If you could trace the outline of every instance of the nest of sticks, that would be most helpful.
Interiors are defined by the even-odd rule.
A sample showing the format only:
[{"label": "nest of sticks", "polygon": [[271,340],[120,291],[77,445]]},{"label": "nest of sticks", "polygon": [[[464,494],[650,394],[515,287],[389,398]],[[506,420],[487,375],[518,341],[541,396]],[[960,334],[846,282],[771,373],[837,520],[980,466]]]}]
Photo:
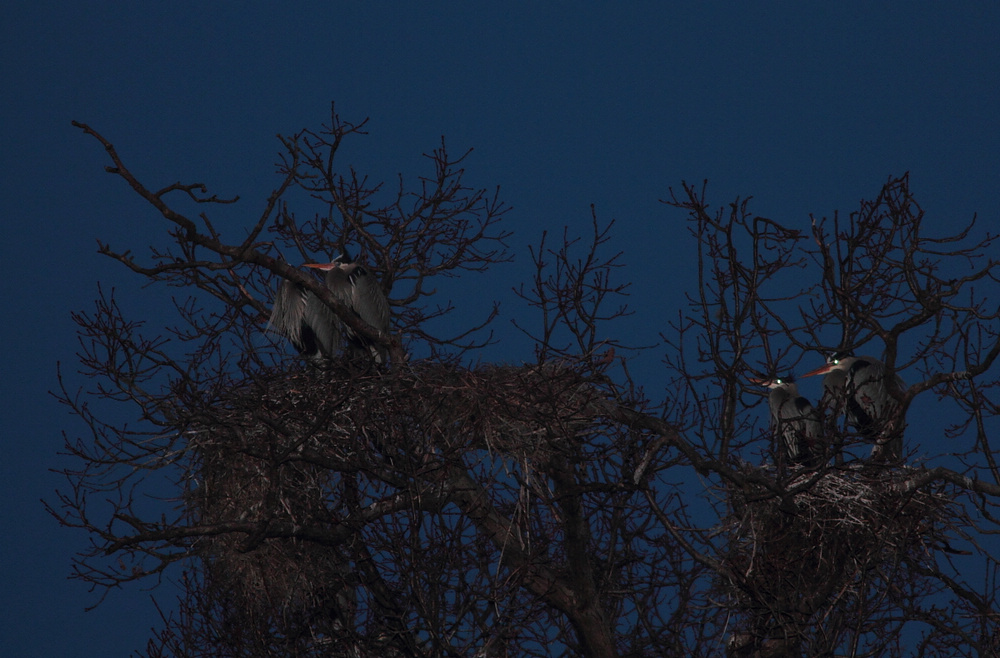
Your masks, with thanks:
[{"label": "nest of sticks", "polygon": [[773,469],[743,465],[746,474],[765,475],[765,479],[747,478],[751,484],[728,490],[732,512],[724,526],[729,540],[725,554],[726,575],[721,587],[745,615],[746,630],[732,637],[757,637],[760,643],[783,647],[793,629],[797,642],[813,634],[815,630],[851,609],[885,597],[901,570],[930,563],[936,551],[946,546],[954,502],[945,490],[910,490],[904,485],[912,473],[908,467],[890,468],[873,464],[857,464],[842,469],[802,469],[778,486]]}]

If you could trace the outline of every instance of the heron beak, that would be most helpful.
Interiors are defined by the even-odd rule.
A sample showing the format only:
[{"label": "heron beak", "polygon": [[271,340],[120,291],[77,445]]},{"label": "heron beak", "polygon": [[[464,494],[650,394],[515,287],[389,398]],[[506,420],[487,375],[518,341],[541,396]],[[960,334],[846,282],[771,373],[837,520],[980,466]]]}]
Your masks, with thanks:
[{"label": "heron beak", "polygon": [[827,373],[828,372],[833,369],[835,364],[825,364],[825,365],[801,375],[799,377],[808,377]]},{"label": "heron beak", "polygon": [[339,265],[335,262],[331,263],[307,263],[303,265],[306,267],[313,268],[328,271],[338,266]]}]

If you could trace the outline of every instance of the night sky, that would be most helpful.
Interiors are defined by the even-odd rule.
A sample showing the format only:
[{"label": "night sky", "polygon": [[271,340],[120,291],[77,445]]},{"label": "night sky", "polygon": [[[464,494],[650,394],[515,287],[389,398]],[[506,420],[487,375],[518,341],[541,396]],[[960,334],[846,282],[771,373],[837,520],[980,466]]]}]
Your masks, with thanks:
[{"label": "night sky", "polygon": [[[80,581],[69,580],[71,555],[88,544],[86,535],[61,528],[41,508],[63,482],[48,469],[73,464],[59,455],[63,431],[75,437],[84,430],[47,392],[57,387],[57,361],[76,387],[73,311],[91,309],[99,287],[119,289],[127,314],[161,323],[164,295],[96,251],[98,238],[144,257],[150,244],[166,245],[166,223],[104,169],[108,159],[98,143],[70,125],[71,119],[88,123],[112,141],[140,179],[155,189],[177,181],[206,183],[212,192],[243,199],[218,225],[235,242],[276,185],[277,136],[328,122],[331,100],[348,121],[370,117],[369,134],[346,147],[344,161],[390,182],[399,171],[411,178],[429,171],[422,155],[439,146],[442,135],[455,154],[472,147],[466,180],[476,187],[496,188],[507,203],[515,262],[453,289],[456,306],[472,313],[488,310],[491,298],[503,301],[497,344],[486,356],[515,362],[531,359],[531,346],[509,323],[525,311],[508,291],[530,273],[526,248],[545,230],[587,233],[592,203],[600,219],[617,221],[612,248],[622,251],[635,315],[616,330],[634,344],[653,344],[693,282],[684,214],[658,202],[683,181],[709,180],[708,197],[716,206],[752,194],[752,211],[802,229],[816,216],[853,210],[891,176],[908,172],[932,233],[958,228],[977,213],[983,227],[1000,228],[1000,3],[824,3],[627,3],[555,2],[519,3],[305,3],[293,9],[262,3],[43,3],[6,7],[0,29],[3,155],[0,202],[8,238],[3,243],[3,409],[2,506],[0,654],[7,656],[123,656],[142,646],[159,619],[148,592],[138,585],[112,592],[96,611],[83,612],[99,598]],[[664,397],[654,349],[631,357],[652,398]],[[174,598],[168,579],[156,592],[168,610]]]}]

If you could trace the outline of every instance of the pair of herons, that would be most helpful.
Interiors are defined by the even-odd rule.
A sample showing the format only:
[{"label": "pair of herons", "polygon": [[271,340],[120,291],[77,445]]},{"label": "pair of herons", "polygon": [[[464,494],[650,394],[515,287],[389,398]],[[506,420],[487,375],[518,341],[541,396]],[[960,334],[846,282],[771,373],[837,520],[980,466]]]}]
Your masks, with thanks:
[{"label": "pair of herons", "polygon": [[[897,397],[906,387],[898,376],[890,376],[884,364],[873,357],[832,354],[826,364],[801,376],[806,377],[824,374],[822,407],[835,418],[843,413],[847,422],[862,438],[872,444],[872,460],[893,462],[902,459],[902,422],[896,417],[899,404]],[[791,462],[817,467],[823,463],[825,430],[820,414],[807,399],[799,395],[794,379],[790,377],[753,381],[770,389],[768,398],[772,430]]]},{"label": "pair of herons", "polygon": [[[287,338],[298,352],[311,360],[318,361],[332,358],[338,354],[343,339],[345,351],[348,356],[369,358],[383,364],[387,358],[385,349],[360,335],[342,321],[332,309],[311,291],[287,279],[282,281],[276,292],[269,323],[271,328]],[[387,298],[376,278],[365,268],[344,254],[332,262],[304,265],[323,272],[323,284],[332,295],[358,317],[374,329],[387,334],[390,328],[390,312]]]}]

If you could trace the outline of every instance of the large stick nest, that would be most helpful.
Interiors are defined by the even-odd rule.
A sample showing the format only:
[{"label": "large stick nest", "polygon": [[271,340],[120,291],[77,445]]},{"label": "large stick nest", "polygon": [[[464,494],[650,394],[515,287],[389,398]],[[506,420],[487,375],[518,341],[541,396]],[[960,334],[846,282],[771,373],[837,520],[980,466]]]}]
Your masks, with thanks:
[{"label": "large stick nest", "polygon": [[[489,366],[472,370],[448,364],[413,364],[398,372],[355,371],[345,361],[326,368],[270,373],[233,391],[199,418],[189,441],[191,490],[188,499],[192,523],[223,525],[239,521],[264,531],[279,521],[297,527],[339,528],[352,511],[406,488],[422,486],[421,477],[433,460],[460,459],[469,451],[505,454],[521,462],[546,463],[567,451],[601,422],[591,403],[606,393],[571,367]],[[343,565],[351,559],[350,542],[358,539],[356,531],[344,531],[344,545],[318,545],[295,538],[261,538],[238,530],[207,536],[197,544],[214,580],[249,611],[291,610],[333,606],[342,590],[356,585]]]},{"label": "large stick nest", "polygon": [[[862,464],[854,467],[816,471],[807,468],[792,476],[779,491],[755,484],[729,491],[733,511],[726,525],[729,539],[725,561],[729,575],[723,587],[747,613],[749,625],[759,634],[773,634],[778,627],[785,633],[791,628],[804,635],[809,626],[829,617],[833,608],[850,608],[871,597],[878,599],[907,564],[930,564],[936,551],[948,545],[946,536],[955,501],[943,491],[908,490],[903,485],[912,472],[906,468],[891,469],[877,464]],[[747,466],[746,471],[774,475],[770,470]]]}]

